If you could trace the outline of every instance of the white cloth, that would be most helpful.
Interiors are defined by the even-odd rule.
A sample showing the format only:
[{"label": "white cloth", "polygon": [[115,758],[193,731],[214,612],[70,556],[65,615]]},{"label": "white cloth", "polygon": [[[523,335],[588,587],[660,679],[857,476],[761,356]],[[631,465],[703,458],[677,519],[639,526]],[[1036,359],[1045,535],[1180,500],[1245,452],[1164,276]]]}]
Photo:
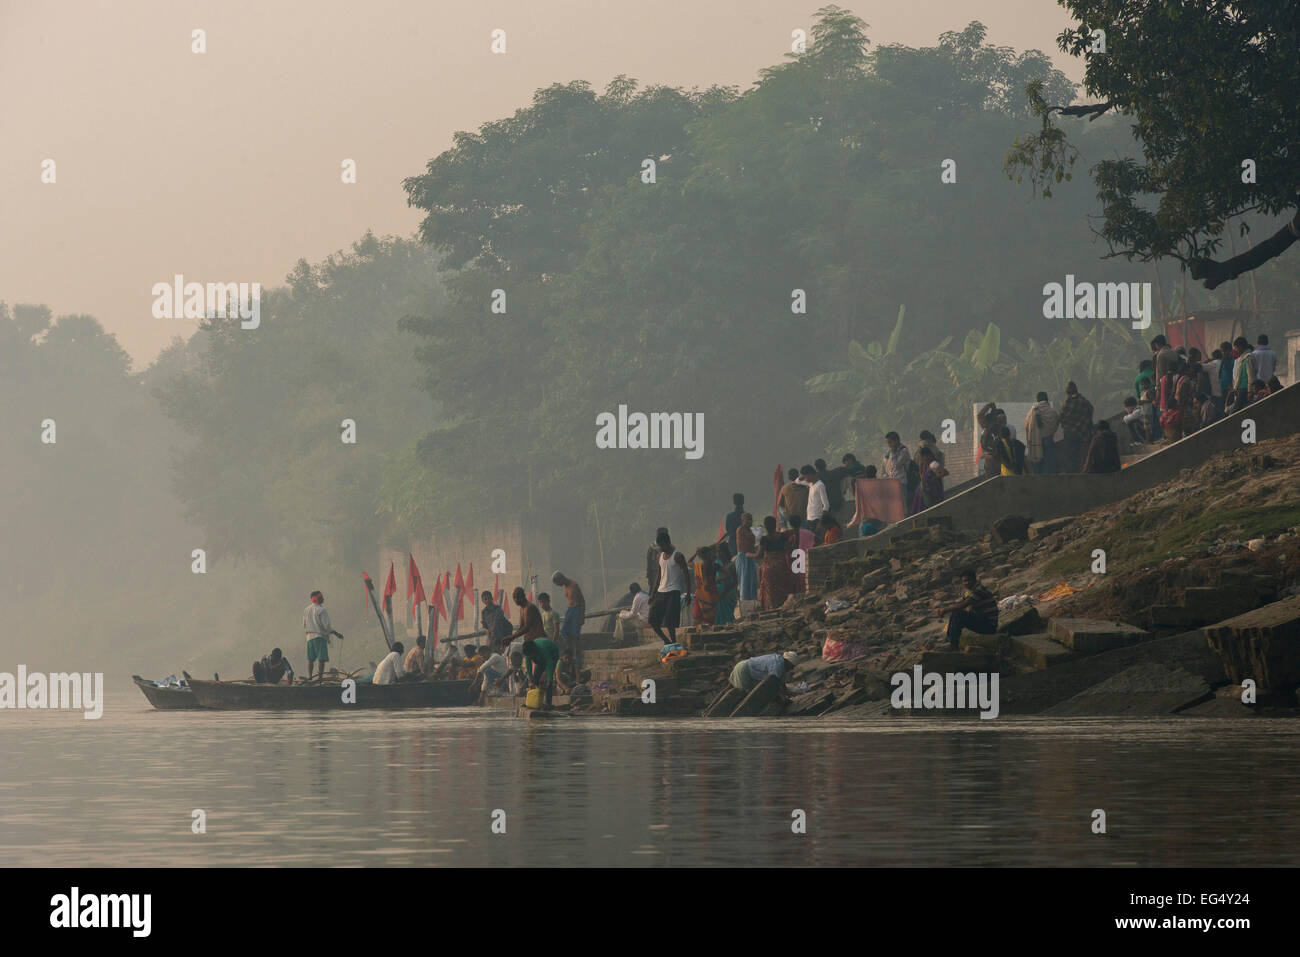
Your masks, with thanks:
[{"label": "white cloth", "polygon": [[1213,397],[1222,397],[1222,391],[1219,376],[1219,372],[1222,360],[1216,359],[1212,359],[1201,364],[1203,370],[1209,377],[1211,390],[1210,395]]},{"label": "white cloth", "polygon": [[1252,351],[1255,357],[1257,378],[1267,383],[1274,376],[1277,362],[1277,355],[1267,346],[1258,346]]},{"label": "white cloth", "polygon": [[829,509],[829,501],[826,486],[823,481],[819,480],[811,484],[806,514],[807,523],[813,523],[819,521],[823,513]]},{"label": "white cloth", "polygon": [[392,650],[379,664],[371,681],[376,685],[393,683],[404,675],[404,671],[400,653]]},{"label": "white cloth", "polygon": [[481,674],[486,671],[491,670],[498,677],[502,677],[508,672],[509,668],[507,659],[499,653],[493,652],[486,661],[481,664],[477,670]]},{"label": "white cloth", "polygon": [[304,611],[303,622],[304,630],[308,639],[316,637],[328,637],[333,629],[328,614],[323,605],[312,602]]},{"label": "white cloth", "polygon": [[635,617],[644,623],[648,623],[649,611],[649,599],[646,591],[639,591],[634,597],[631,607],[619,612],[619,617],[625,619]]},{"label": "white cloth", "polygon": [[659,558],[659,579],[658,592],[664,592],[678,591],[687,592],[686,571],[678,564],[677,559],[680,553],[675,549],[670,555],[664,555],[661,550]]}]

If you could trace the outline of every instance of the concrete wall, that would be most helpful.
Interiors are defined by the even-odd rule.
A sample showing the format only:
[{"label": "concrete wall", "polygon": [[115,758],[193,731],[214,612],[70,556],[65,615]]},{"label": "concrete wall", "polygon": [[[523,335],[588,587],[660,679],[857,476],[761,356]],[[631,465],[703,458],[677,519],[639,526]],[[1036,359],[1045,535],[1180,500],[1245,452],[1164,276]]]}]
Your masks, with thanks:
[{"label": "concrete wall", "polygon": [[1079,514],[1126,498],[1142,490],[1174,478],[1182,469],[1199,466],[1215,454],[1242,448],[1243,420],[1254,419],[1257,441],[1283,437],[1300,431],[1300,388],[1287,388],[1175,443],[1115,473],[1102,475],[1082,474],[1032,476],[1002,476],[993,478],[865,539],[851,539],[834,545],[815,548],[809,554],[809,582],[815,584],[825,580],[832,565],[887,546],[896,536],[923,527],[933,518],[946,517],[955,529],[979,533],[989,532],[992,522],[1006,515],[1021,515],[1037,521]]}]

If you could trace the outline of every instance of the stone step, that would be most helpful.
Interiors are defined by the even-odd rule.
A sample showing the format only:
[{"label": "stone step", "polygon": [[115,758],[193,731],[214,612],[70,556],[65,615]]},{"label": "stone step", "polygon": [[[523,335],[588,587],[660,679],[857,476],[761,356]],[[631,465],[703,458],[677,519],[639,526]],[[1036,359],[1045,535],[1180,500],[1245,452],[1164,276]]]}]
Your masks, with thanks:
[{"label": "stone step", "polygon": [[1149,637],[1149,633],[1137,627],[1120,622],[1100,620],[1056,618],[1048,623],[1048,634],[1071,650],[1086,654],[1099,653],[1135,644]]},{"label": "stone step", "polygon": [[996,655],[938,651],[926,651],[921,656],[920,664],[924,673],[936,672],[941,674],[956,673],[990,673],[998,670],[998,659]]},{"label": "stone step", "polygon": [[1012,636],[1009,640],[1011,656],[1017,660],[1037,669],[1045,669],[1081,657],[1080,653],[1068,649],[1045,634]]}]

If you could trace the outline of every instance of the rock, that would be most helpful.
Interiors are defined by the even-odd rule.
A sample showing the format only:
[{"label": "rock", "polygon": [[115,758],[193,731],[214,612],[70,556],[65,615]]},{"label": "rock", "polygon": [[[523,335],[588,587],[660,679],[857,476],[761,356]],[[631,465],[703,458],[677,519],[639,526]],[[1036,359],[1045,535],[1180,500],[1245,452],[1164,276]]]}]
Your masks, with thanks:
[{"label": "rock", "polygon": [[1134,665],[1044,711],[1048,715],[1159,715],[1176,713],[1214,698],[1209,686],[1203,677],[1157,662],[1147,662]]},{"label": "rock", "polygon": [[1044,538],[1069,525],[1075,521],[1075,517],[1063,517],[1044,521],[1031,523],[1028,529],[1028,539],[1034,541]]},{"label": "rock", "polygon": [[866,688],[851,688],[838,696],[826,711],[827,714],[855,705],[864,703],[870,699]]},{"label": "rock", "polygon": [[1024,635],[1040,633],[1044,631],[1044,622],[1035,605],[1023,604],[999,614],[999,622],[998,633],[1006,635]]},{"label": "rock", "polygon": [[836,696],[836,691],[828,689],[817,689],[793,698],[786,713],[791,715],[808,716],[816,716],[822,714],[830,708]]},{"label": "rock", "polygon": [[745,692],[735,688],[728,684],[715,698],[708,708],[703,713],[703,717],[719,717],[728,716],[740,703],[746,696]]},{"label": "rock", "polygon": [[1137,627],[1120,622],[1088,619],[1076,619],[1056,618],[1049,622],[1048,633],[1063,645],[1072,650],[1088,654],[1108,651],[1134,644],[1149,637],[1147,632]]},{"label": "rock", "polygon": [[1246,541],[1246,546],[1249,550],[1257,552],[1262,551],[1266,544],[1266,540],[1263,538],[1257,538]]},{"label": "rock", "polygon": [[1289,693],[1300,683],[1300,596],[1293,596],[1221,622],[1204,629],[1209,645],[1221,658],[1225,671],[1235,685],[1248,678],[1254,680],[1261,691]]},{"label": "rock", "polygon": [[1030,523],[1030,519],[1023,516],[1005,516],[993,522],[992,531],[992,539],[994,543],[1001,544],[1027,540]]}]

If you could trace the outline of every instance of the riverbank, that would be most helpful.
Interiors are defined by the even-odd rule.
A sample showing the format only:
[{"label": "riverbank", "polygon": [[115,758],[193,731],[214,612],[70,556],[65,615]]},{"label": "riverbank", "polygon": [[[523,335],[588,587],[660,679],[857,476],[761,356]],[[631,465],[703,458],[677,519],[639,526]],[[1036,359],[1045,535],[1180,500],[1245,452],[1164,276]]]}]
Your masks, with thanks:
[{"label": "riverbank", "polygon": [[[784,606],[725,626],[694,626],[678,632],[689,656],[661,665],[657,642],[584,654],[598,688],[589,703],[574,703],[574,711],[626,716],[663,715],[845,717],[868,719],[954,713],[945,709],[902,709],[891,706],[891,677],[899,672],[996,673],[1000,678],[1000,713],[1087,716],[1296,716],[1300,664],[1300,436],[1292,436],[1227,451],[1120,502],[1074,516],[1035,523],[1020,515],[989,516],[984,534],[956,530],[943,517],[891,540],[886,548],[834,564],[820,587],[790,598]],[[963,632],[958,652],[948,649],[939,608],[960,597],[959,572],[972,565],[1003,605],[996,636]],[[748,697],[729,690],[726,678],[737,660],[790,649],[801,656],[792,681],[799,693],[784,701],[770,685]]]}]

